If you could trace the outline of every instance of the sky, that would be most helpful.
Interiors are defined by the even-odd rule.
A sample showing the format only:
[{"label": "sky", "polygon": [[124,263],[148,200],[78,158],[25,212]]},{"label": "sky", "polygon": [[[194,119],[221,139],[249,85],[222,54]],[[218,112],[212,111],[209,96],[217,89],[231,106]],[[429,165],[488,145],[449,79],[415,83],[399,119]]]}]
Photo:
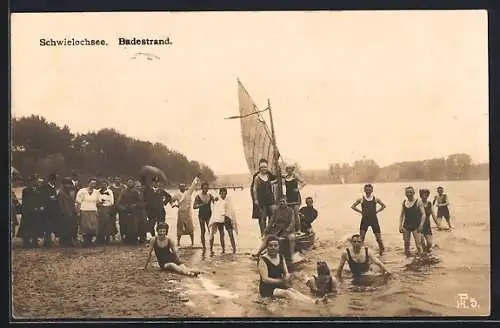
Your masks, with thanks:
[{"label": "sky", "polygon": [[[298,162],[302,169],[327,169],[330,163],[352,162],[363,157],[373,159],[382,166],[395,162],[442,157],[459,152],[469,153],[475,162],[488,161],[488,64],[487,11],[457,11],[228,12],[192,13],[75,13],[13,14],[11,21],[11,95],[13,116],[40,115],[60,125],[67,124],[73,132],[83,133],[104,128],[113,128],[131,137],[162,143],[194,160],[207,164],[218,174],[247,173],[239,122],[223,118],[238,114],[237,77],[241,80],[259,108],[265,108],[270,98],[280,154],[288,161]],[[70,37],[107,40],[108,47],[40,47],[39,38],[61,39]],[[171,38],[171,46],[118,46],[118,37]],[[144,56],[133,56],[138,52],[155,54],[159,59],[149,60]]]}]

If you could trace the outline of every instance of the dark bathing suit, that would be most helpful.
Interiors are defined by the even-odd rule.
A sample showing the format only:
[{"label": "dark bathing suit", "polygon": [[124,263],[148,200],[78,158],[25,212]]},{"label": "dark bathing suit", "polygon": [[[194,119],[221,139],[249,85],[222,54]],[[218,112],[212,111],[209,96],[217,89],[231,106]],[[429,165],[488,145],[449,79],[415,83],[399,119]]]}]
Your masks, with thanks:
[{"label": "dark bathing suit", "polygon": [[[277,266],[271,263],[269,259],[263,256],[259,259],[263,260],[267,267],[268,271],[268,277],[271,278],[278,279],[283,278],[284,274],[283,265],[283,256],[279,254],[279,262]],[[273,292],[276,288],[285,289],[286,287],[282,284],[269,284],[262,282],[261,278],[259,285],[259,291],[261,296],[266,297],[273,297]]]},{"label": "dark bathing suit", "polygon": [[286,197],[287,203],[298,203],[295,205],[300,205],[301,199],[301,197],[300,192],[297,191],[298,187],[298,182],[296,178],[291,179],[293,180],[289,180],[285,179]]},{"label": "dark bathing suit", "polygon": [[208,193],[206,196],[210,199],[208,203],[204,203],[202,200],[200,195],[197,195],[195,201],[196,201],[200,204],[201,204],[198,209],[198,214],[199,220],[202,220],[207,223],[210,219],[212,215],[211,202],[211,197]]},{"label": "dark bathing suit", "polygon": [[371,225],[373,233],[381,233],[381,231],[376,213],[376,208],[377,202],[375,196],[371,197],[374,199],[370,200],[365,199],[365,197],[363,194],[361,205],[362,213],[362,217],[360,225],[360,230],[367,231]]},{"label": "dark bathing suit", "polygon": [[418,206],[418,198],[410,208],[409,208],[405,206],[405,202],[404,200],[402,204],[404,212],[404,223],[403,227],[407,230],[409,231],[413,231],[417,230],[420,224],[421,215]]},{"label": "dark bathing suit", "polygon": [[365,261],[361,263],[355,262],[351,255],[351,254],[348,248],[346,249],[348,257],[347,261],[351,271],[353,278],[360,277],[361,275],[369,270],[369,264],[368,249],[369,248],[365,247]]},{"label": "dark bathing suit", "polygon": [[182,264],[170,250],[170,240],[165,247],[159,247],[158,243],[156,238],[153,245],[155,254],[159,265],[163,270],[163,266],[168,263],[174,263],[178,265]]},{"label": "dark bathing suit", "polygon": [[[439,218],[443,217],[447,219],[448,219],[450,218],[450,214],[448,206],[438,206],[437,213],[437,217]],[[444,194],[440,197],[441,196],[437,196],[437,202],[438,204],[442,204],[447,202],[447,196],[448,195]]]},{"label": "dark bathing suit", "polygon": [[431,201],[430,203],[428,200],[424,207],[426,217],[425,220],[423,227],[423,232],[424,236],[431,235],[432,235],[432,232],[430,223],[430,219],[432,207]]}]

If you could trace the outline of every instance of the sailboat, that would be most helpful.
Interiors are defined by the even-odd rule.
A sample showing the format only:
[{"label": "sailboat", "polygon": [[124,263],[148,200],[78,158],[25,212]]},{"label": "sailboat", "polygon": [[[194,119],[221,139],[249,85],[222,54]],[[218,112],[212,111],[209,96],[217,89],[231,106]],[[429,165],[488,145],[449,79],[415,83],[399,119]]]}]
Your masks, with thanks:
[{"label": "sailboat", "polygon": [[[259,163],[260,159],[265,159],[268,161],[269,169],[274,176],[276,176],[278,181],[274,188],[275,204],[278,204],[279,200],[283,195],[283,179],[282,172],[285,168],[286,164],[278,150],[270,100],[268,99],[266,108],[262,110],[258,109],[248,92],[239,79],[238,80],[239,116],[228,117],[227,119],[240,119],[242,141],[245,157],[249,171],[252,176],[259,170]],[[311,248],[314,242],[315,236],[314,232],[308,233],[299,233],[296,237],[296,251],[301,251]],[[267,111],[269,114],[270,128],[261,114]]]}]

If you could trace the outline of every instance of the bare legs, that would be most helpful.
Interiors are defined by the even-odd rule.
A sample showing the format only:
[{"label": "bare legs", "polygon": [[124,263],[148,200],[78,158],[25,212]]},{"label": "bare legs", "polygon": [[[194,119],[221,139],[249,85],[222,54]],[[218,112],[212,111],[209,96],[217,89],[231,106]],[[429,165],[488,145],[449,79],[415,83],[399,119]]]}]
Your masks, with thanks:
[{"label": "bare legs", "polygon": [[385,249],[385,247],[384,247],[381,235],[381,233],[374,233],[379,247],[379,252],[381,256],[382,254]]},{"label": "bare legs", "polygon": [[432,235],[428,234],[429,235],[422,235],[421,240],[422,247],[424,250],[425,251],[430,253],[432,249],[433,245],[433,240]]},{"label": "bare legs", "polygon": [[314,303],[313,299],[307,296],[292,288],[285,289],[276,288],[273,292],[273,296],[280,298],[286,298],[292,300],[301,301],[310,303]]},{"label": "bare legs", "polygon": [[224,232],[224,228],[223,224],[214,224],[214,225],[211,230],[210,237],[210,252],[212,256],[214,255],[213,248],[214,240],[216,232],[219,231],[221,248],[222,248],[222,253],[225,253],[225,247]]},{"label": "bare legs", "polygon": [[228,236],[229,234],[230,241],[232,248],[233,254],[236,253],[236,245],[234,235],[233,229],[232,228],[227,230],[228,232]]},{"label": "bare legs", "polygon": [[420,256],[422,253],[422,244],[421,246],[422,238],[422,234],[419,232],[415,230],[414,231],[410,231],[404,228],[403,233],[403,238],[404,242],[405,254],[410,257],[410,243],[411,235],[413,235],[415,241],[416,249],[417,247],[417,252]]},{"label": "bare legs", "polygon": [[200,232],[201,242],[203,249],[206,249],[206,243],[205,238],[206,230],[208,227],[208,220],[202,219],[204,218],[199,218],[200,228]]},{"label": "bare legs", "polygon": [[164,270],[171,271],[185,276],[196,277],[201,273],[203,272],[201,271],[189,268],[182,264],[178,265],[174,263],[166,263],[163,267]]}]

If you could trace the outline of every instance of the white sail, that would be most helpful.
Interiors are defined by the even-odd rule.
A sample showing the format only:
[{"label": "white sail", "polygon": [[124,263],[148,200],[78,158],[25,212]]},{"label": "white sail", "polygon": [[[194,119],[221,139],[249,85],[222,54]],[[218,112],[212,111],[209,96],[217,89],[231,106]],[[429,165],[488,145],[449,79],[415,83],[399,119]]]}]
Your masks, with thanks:
[{"label": "white sail", "polygon": [[274,174],[276,174],[274,159],[274,149],[271,132],[262,116],[258,111],[257,107],[247,91],[240,81],[238,79],[238,93],[241,129],[242,141],[246,160],[248,168],[251,174],[253,174],[258,171],[259,165],[259,161],[262,159],[267,159],[269,170]]}]

